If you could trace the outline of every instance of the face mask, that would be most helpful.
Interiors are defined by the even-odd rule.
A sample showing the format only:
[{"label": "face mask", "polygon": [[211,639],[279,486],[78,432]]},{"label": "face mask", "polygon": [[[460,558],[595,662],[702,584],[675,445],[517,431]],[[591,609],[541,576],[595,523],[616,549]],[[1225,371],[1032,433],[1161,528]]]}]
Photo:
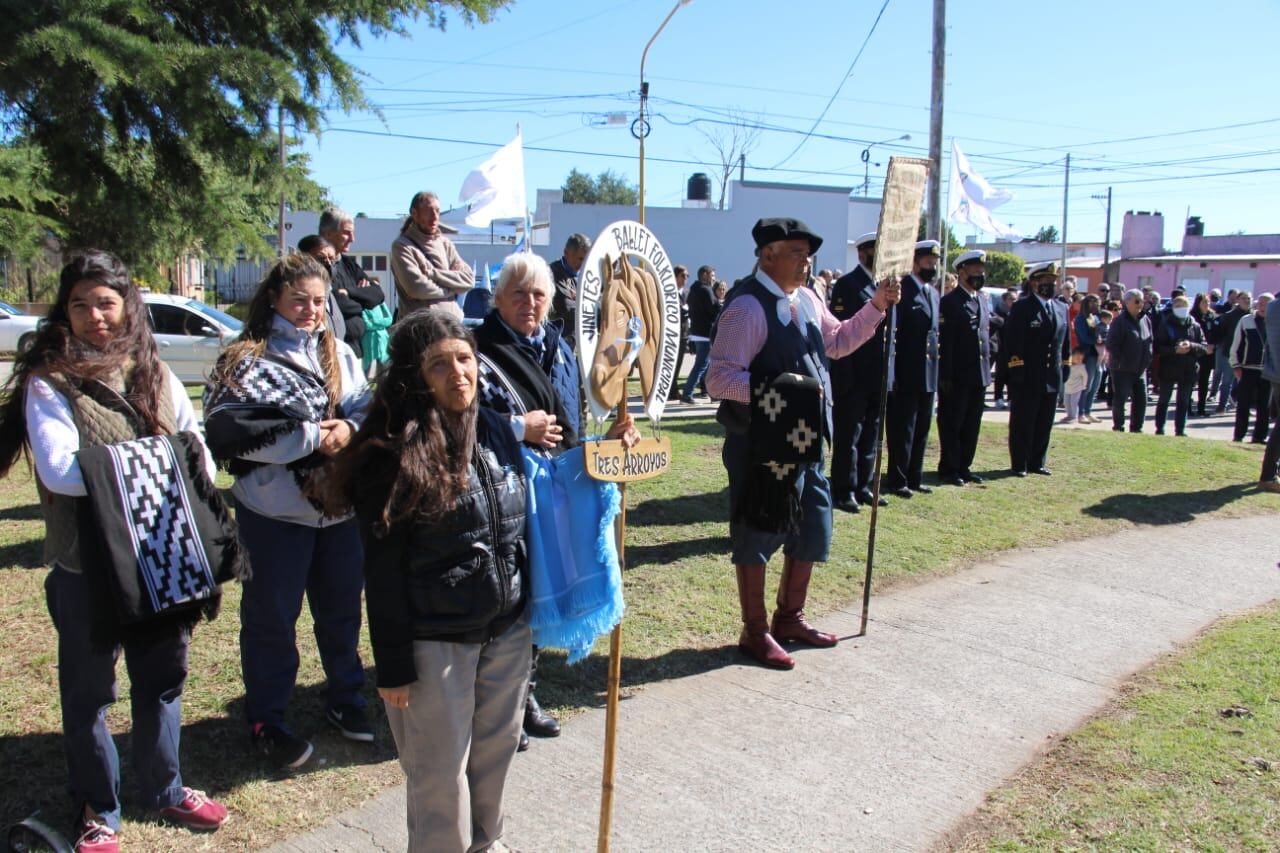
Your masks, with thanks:
[{"label": "face mask", "polygon": [[1036,291],[1037,295],[1045,299],[1052,299],[1056,291],[1056,282],[1051,280],[1036,284]]},{"label": "face mask", "polygon": [[933,281],[936,276],[937,268],[922,268],[920,272],[916,275],[920,280],[926,283]]},{"label": "face mask", "polygon": [[1188,319],[1191,310],[1187,307],[1175,307],[1171,310],[1174,316],[1179,319]]},{"label": "face mask", "polygon": [[973,275],[968,278],[968,285],[974,289],[978,289],[984,286],[985,282],[985,275],[978,274],[980,275]]}]

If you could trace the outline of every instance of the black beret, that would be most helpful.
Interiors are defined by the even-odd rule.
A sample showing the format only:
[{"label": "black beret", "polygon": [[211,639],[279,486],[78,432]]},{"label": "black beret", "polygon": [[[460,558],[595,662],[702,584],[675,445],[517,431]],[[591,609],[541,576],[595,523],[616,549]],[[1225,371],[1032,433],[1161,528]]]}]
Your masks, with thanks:
[{"label": "black beret", "polygon": [[779,241],[804,239],[809,242],[809,254],[815,254],[824,240],[811,231],[805,223],[795,218],[767,218],[758,220],[751,232],[757,248],[757,253],[767,244]]}]

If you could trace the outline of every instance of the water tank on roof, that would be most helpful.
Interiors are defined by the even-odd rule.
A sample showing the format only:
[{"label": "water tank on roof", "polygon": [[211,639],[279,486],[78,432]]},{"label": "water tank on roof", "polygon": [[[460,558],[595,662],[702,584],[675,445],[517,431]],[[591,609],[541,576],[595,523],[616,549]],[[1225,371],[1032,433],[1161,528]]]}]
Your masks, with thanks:
[{"label": "water tank on roof", "polygon": [[693,201],[709,201],[711,196],[712,184],[710,177],[705,173],[694,173],[689,179],[687,185],[687,199]]},{"label": "water tank on roof", "polygon": [[1188,236],[1204,236],[1204,224],[1200,216],[1190,216],[1187,221],[1185,234]]}]

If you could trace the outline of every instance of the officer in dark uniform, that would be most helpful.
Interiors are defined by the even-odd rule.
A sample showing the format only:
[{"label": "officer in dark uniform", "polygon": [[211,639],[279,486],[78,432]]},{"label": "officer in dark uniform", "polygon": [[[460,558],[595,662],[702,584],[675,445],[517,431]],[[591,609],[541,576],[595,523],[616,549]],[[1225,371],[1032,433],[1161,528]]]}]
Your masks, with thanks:
[{"label": "officer in dark uniform", "polygon": [[1046,461],[1057,398],[1062,382],[1062,365],[1070,360],[1066,305],[1055,299],[1059,269],[1055,262],[1044,262],[1028,268],[1029,293],[1014,304],[1002,332],[1002,343],[1007,359],[1010,412],[1008,440],[1012,473],[1023,478],[1029,472],[1044,475],[1050,474]]},{"label": "officer in dark uniform", "polygon": [[902,279],[895,340],[894,385],[889,397],[886,418],[886,441],[888,452],[888,467],[883,488],[902,498],[910,498],[913,492],[928,493],[933,490],[921,482],[924,454],[933,415],[934,394],[938,377],[940,300],[938,289],[932,285],[939,273],[940,245],[936,240],[924,240],[915,245],[912,273]]},{"label": "officer in dark uniform", "polygon": [[984,405],[985,390],[991,381],[990,305],[982,287],[985,282],[985,251],[974,250],[959,254],[954,263],[959,282],[957,287],[941,298],[940,343],[937,420],[940,449],[938,472],[942,482],[961,487],[966,482],[980,483],[983,479],[970,470],[977,445]]},{"label": "officer in dark uniform", "polygon": [[[893,354],[891,350],[887,375],[884,370],[884,346],[885,324],[881,324],[873,337],[851,354],[831,362],[830,373],[833,390],[833,439],[831,487],[834,507],[847,512],[858,513],[860,504],[870,505],[873,499],[872,482],[876,445],[880,432],[880,410],[881,376],[886,375],[890,387],[893,382]],[[874,297],[876,289],[873,270],[876,242],[875,231],[857,237],[855,245],[859,260],[858,266],[835,282],[831,290],[830,309],[834,316],[842,321],[853,316]],[[880,505],[887,506],[888,500],[881,496]]]}]

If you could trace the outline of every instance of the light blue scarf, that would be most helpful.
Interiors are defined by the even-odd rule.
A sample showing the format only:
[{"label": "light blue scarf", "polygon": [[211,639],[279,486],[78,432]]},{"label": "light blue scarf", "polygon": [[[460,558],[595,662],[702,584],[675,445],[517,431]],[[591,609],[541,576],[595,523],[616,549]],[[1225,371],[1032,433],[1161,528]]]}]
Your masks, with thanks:
[{"label": "light blue scarf", "polygon": [[583,448],[578,447],[552,458],[524,447],[522,451],[527,482],[527,547],[529,559],[529,612],[535,645],[567,650],[570,665],[586,658],[598,637],[609,632],[621,621],[625,609],[620,568],[612,524],[620,508],[620,492],[615,484],[591,480],[585,472]]}]

